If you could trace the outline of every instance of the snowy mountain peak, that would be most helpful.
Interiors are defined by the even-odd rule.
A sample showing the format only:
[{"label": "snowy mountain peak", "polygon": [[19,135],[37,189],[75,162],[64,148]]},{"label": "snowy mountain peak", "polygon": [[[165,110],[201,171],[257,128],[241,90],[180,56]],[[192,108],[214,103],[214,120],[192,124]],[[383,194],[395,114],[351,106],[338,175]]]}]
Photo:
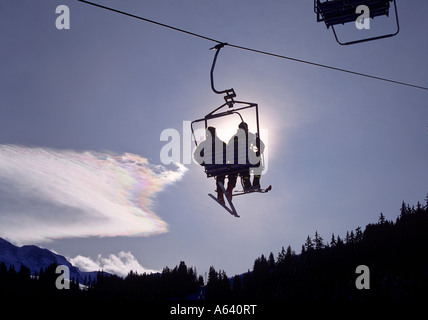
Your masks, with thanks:
[{"label": "snowy mountain peak", "polygon": [[19,270],[20,266],[23,265],[29,268],[32,274],[39,272],[41,268],[45,268],[54,263],[58,265],[64,265],[68,267],[70,271],[70,277],[76,279],[81,283],[84,281],[85,277],[89,275],[93,278],[97,272],[81,272],[78,268],[73,266],[66,258],[51,251],[34,245],[25,245],[21,247],[16,246],[2,238],[0,238],[0,262],[4,262],[8,269],[12,264],[16,270]]}]

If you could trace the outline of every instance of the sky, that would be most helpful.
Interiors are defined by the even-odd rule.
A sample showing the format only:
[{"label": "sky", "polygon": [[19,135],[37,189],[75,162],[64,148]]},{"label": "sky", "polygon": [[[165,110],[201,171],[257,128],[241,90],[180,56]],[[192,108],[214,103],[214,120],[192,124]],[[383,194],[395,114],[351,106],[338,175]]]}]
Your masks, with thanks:
[{"label": "sky", "polygon": [[[211,91],[209,74],[214,52],[209,50],[215,43],[141,21],[73,0],[0,0],[0,236],[18,245],[36,244],[64,255],[81,268],[102,268],[124,274],[130,269],[148,272],[178,265],[181,260],[204,275],[212,265],[232,276],[252,269],[254,260],[262,254],[276,253],[289,245],[298,253],[307,236],[317,232],[328,242],[332,233],[344,237],[347,231],[376,222],[381,212],[392,221],[398,216],[402,201],[412,204],[424,200],[428,192],[428,91],[362,77],[228,47],[223,48],[217,60],[215,83],[219,89],[234,88],[239,101],[257,102],[268,167],[261,180],[263,186],[273,185],[271,193],[239,196],[233,201],[241,218],[233,217],[207,196],[215,189],[214,179],[207,179],[202,167],[189,160],[193,146],[188,127],[189,121],[201,118],[222,104],[224,98]],[[398,1],[400,32],[396,37],[346,47],[338,45],[323,23],[317,23],[312,1],[198,0],[93,0],[98,3],[229,43],[428,87],[428,22],[424,13],[428,11],[428,3],[423,0]],[[359,30],[351,25],[343,26],[338,35],[345,40],[361,36],[395,32],[394,20],[379,17],[371,21],[371,30]],[[70,11],[70,29],[56,29],[56,7],[65,4]],[[170,142],[175,147],[177,164],[165,164],[160,156]],[[223,128],[225,137],[235,130],[238,123],[228,119],[215,124]],[[254,114],[244,113],[248,123],[254,123]]]}]

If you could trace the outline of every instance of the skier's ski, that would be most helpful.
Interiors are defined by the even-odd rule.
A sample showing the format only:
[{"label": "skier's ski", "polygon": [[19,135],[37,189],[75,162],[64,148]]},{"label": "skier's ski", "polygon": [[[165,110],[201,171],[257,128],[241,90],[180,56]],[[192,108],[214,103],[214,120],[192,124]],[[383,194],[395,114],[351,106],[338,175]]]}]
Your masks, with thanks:
[{"label": "skier's ski", "polygon": [[238,215],[234,206],[231,199],[230,199],[229,195],[220,181],[218,184],[222,190],[223,193],[226,198],[230,208],[228,207],[224,204],[219,201],[214,195],[210,194],[207,194],[220,205],[227,211],[232,215],[239,218],[240,216]]},{"label": "skier's ski", "polygon": [[233,196],[244,195],[244,194],[255,193],[255,192],[260,193],[266,193],[273,189],[271,185],[268,185],[270,186],[264,189],[257,189],[243,190],[238,190],[234,191],[234,192]]}]

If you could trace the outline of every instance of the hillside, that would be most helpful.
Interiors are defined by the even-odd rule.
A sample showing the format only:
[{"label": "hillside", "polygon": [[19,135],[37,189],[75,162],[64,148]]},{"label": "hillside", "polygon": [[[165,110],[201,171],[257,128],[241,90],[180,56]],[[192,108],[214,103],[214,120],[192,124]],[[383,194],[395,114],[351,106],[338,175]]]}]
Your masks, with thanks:
[{"label": "hillside", "polygon": [[[419,202],[416,207],[411,207],[403,202],[400,213],[395,222],[386,220],[381,212],[378,223],[368,224],[363,231],[359,226],[356,230],[348,231],[343,239],[333,234],[328,243],[316,232],[313,238],[308,236],[298,256],[290,247],[281,250],[276,259],[272,253],[267,258],[263,255],[255,260],[252,271],[239,276],[234,277],[231,286],[225,280],[225,276],[211,268],[205,298],[210,299],[279,300],[329,300],[414,300],[428,297],[428,197],[427,206],[422,206]],[[359,290],[356,285],[357,280],[361,274],[356,272],[359,265],[368,266],[367,289]]]},{"label": "hillside", "polygon": [[[368,224],[363,230],[359,227],[346,233],[344,237],[332,235],[330,241],[326,241],[317,231],[313,238],[308,235],[299,255],[289,246],[278,253],[276,257],[271,252],[268,257],[263,255],[255,260],[252,270],[232,278],[228,277],[224,271],[218,271],[211,267],[208,274],[208,280],[205,285],[202,276],[198,276],[195,268],[187,267],[184,261],[172,269],[165,267],[161,273],[151,274],[139,274],[131,271],[125,278],[98,272],[95,280],[88,284],[87,290],[78,290],[78,286],[66,293],[55,289],[53,284],[57,276],[54,272],[56,264],[66,264],[79,275],[79,270],[73,267],[62,257],[47,250],[32,246],[17,247],[0,238],[0,260],[5,259],[9,261],[9,270],[0,262],[0,292],[9,296],[11,292],[19,292],[19,296],[40,296],[40,293],[48,292],[50,297],[89,299],[140,299],[144,300],[199,299],[210,301],[259,301],[282,300],[341,301],[414,300],[428,297],[428,236],[428,197],[425,207],[419,203],[414,207],[403,202],[399,215],[395,221],[388,221],[381,212],[378,222]],[[30,276],[41,264],[52,263],[40,274],[40,280]],[[358,266],[365,266],[366,272],[357,272]],[[357,283],[364,284],[363,289],[357,287]],[[47,284],[41,285],[44,280]]]}]

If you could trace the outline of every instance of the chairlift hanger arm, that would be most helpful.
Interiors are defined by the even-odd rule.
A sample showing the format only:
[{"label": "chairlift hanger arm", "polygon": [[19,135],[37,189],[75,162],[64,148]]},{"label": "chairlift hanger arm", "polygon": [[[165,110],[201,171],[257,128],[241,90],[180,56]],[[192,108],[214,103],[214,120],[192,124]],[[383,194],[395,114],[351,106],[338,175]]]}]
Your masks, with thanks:
[{"label": "chairlift hanger arm", "polygon": [[218,55],[221,49],[227,43],[221,43],[209,49],[212,50],[216,50],[211,68],[210,75],[211,83],[211,87],[214,93],[215,92],[217,94],[223,94],[227,92],[227,90],[224,90],[220,91],[215,89],[214,82],[214,78],[213,73],[214,75],[214,70],[216,63]]},{"label": "chairlift hanger arm", "polygon": [[[239,101],[233,101],[233,104],[242,104],[246,106],[235,108],[233,110],[221,112],[223,114],[227,112],[234,113],[232,112],[237,111],[249,108],[257,107],[257,104],[255,103]],[[229,103],[227,102],[225,103],[211,112],[204,117],[207,119],[208,119],[216,117],[216,113],[227,105],[230,107]]]},{"label": "chairlift hanger arm", "polygon": [[213,111],[208,114],[203,118],[198,119],[191,122],[191,126],[195,123],[205,121],[219,117],[220,117],[235,113],[239,114],[240,113],[236,111],[238,111],[250,108],[257,108],[258,104],[254,103],[238,101],[233,102],[236,104],[243,104],[247,105],[245,106],[231,110],[224,111],[219,113],[215,113],[219,110],[227,105],[227,103],[225,103]]},{"label": "chairlift hanger arm", "polygon": [[224,98],[229,107],[233,107],[233,100],[236,96],[236,94],[233,88],[222,90],[220,91],[215,88],[214,83],[214,70],[219,52],[227,43],[221,43],[209,49],[211,50],[215,49],[216,51],[213,61],[210,73],[211,87],[214,93],[219,94],[225,94]]}]

